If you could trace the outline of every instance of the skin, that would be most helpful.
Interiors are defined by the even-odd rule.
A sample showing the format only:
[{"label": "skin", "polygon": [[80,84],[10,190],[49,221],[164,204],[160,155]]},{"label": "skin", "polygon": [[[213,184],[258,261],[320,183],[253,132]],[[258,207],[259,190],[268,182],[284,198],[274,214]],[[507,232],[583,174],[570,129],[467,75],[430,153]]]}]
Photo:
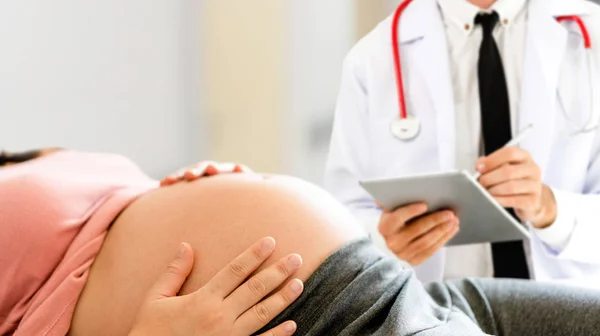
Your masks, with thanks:
[{"label": "skin", "polygon": [[[179,294],[188,295],[207,285],[214,276],[237,256],[262,237],[271,236],[277,240],[277,246],[272,255],[258,269],[259,273],[292,253],[302,255],[303,265],[291,276],[304,282],[331,253],[347,242],[365,236],[361,226],[349,212],[322,189],[297,179],[248,173],[220,175],[187,183],[181,183],[152,191],[132,203],[113,224],[91,269],[84,289],[79,299],[72,322],[71,335],[126,335],[135,323],[137,312],[144,303],[150,288],[177,252],[182,241],[189,243],[194,252],[194,264],[191,272]],[[268,310],[262,319],[270,320],[276,315],[276,310]]]},{"label": "skin", "polygon": [[[272,255],[275,249],[275,239],[268,237],[262,239],[231,262],[204,286],[192,294],[177,296],[191,272],[194,262],[194,255],[190,245],[186,243],[182,243],[176,257],[167,265],[147,294],[145,300],[137,314],[135,327],[131,330],[130,335],[215,335],[246,335],[254,332],[270,322],[267,312],[275,316],[289,306],[303,291],[303,282],[298,279],[293,279],[283,286],[284,282],[301,266],[302,260],[299,255],[293,254],[286,256],[270,267],[251,277],[252,273]],[[191,181],[204,177],[220,174],[248,172],[249,168],[239,165],[202,162],[183,169],[181,174],[177,173],[165,178],[162,185],[170,185],[183,181]],[[297,327],[294,321],[288,321],[260,335],[264,336],[277,336],[292,335]],[[39,149],[32,160],[49,155],[61,150],[60,148]],[[8,162],[5,166],[18,165],[20,162]],[[281,286],[277,292],[273,290]],[[266,290],[258,291],[259,287]]]},{"label": "skin", "polygon": [[413,265],[420,265],[428,259],[458,233],[460,229],[458,217],[451,211],[441,211],[425,215],[427,212],[427,206],[423,203],[417,203],[392,211],[384,209],[378,228],[380,232],[386,240],[387,246],[397,257],[408,262]]},{"label": "skin", "polygon": [[530,222],[535,227],[541,229],[549,227],[555,222],[557,214],[557,205],[551,188],[542,183],[542,175],[540,167],[534,162],[532,156],[525,150],[514,147],[505,147],[487,157],[482,158],[478,161],[476,169],[482,174],[479,181],[500,204],[507,208],[514,208],[517,215],[522,221]]},{"label": "skin", "polygon": [[[193,269],[194,257],[190,244],[182,243],[178,253],[148,292],[146,299],[138,313],[135,324],[129,336],[143,335],[148,336],[195,336],[247,335],[263,327],[268,321],[263,317],[270,312],[277,314],[282,311],[302,293],[303,285],[299,279],[292,279],[278,292],[263,300],[265,294],[279,286],[302,265],[302,260],[299,255],[292,254],[281,259],[275,264],[245,281],[275,250],[275,239],[268,237],[260,240],[231,262],[204,286],[191,294],[178,296],[179,291]],[[283,336],[292,335],[298,326],[292,321],[288,321],[260,335],[264,336]]]},{"label": "skin", "polygon": [[[516,213],[520,220],[531,223],[535,228],[542,229],[550,227],[556,221],[557,211],[557,205],[551,188],[542,183],[542,176],[540,167],[534,162],[532,156],[525,150],[515,147],[505,147],[490,155],[479,159],[476,164],[476,169],[482,174],[478,181],[495,199],[498,203],[507,208],[514,208]],[[441,248],[459,231],[458,220],[451,211],[438,212],[423,216],[427,211],[425,204],[415,204],[394,211],[384,210],[379,226],[379,231],[385,239],[389,249],[395,253],[399,258],[406,260],[413,265],[419,265],[428,259]]]},{"label": "skin", "polygon": [[[495,0],[467,0],[471,3],[483,9],[488,9],[497,1]],[[458,0],[461,1],[463,0]]]}]

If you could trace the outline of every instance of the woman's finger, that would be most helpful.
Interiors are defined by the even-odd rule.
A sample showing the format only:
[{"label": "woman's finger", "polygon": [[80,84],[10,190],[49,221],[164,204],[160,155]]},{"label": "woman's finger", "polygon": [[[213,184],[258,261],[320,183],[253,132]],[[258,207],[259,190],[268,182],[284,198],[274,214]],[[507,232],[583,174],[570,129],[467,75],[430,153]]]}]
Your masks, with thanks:
[{"label": "woman's finger", "polygon": [[207,168],[206,173],[206,175],[211,176],[228,173],[234,173],[235,165],[236,164],[230,163],[217,163],[212,165],[211,165]]},{"label": "woman's finger", "polygon": [[259,335],[260,336],[286,336],[293,335],[298,327],[294,321],[287,321],[272,329],[266,332]]},{"label": "woman's finger", "polygon": [[273,295],[252,307],[236,320],[234,329],[243,330],[249,332],[254,332],[262,328],[270,322],[273,318],[277,316],[293,303],[301,294],[303,290],[303,285],[302,281],[298,279],[293,279],[285,287]]},{"label": "woman's finger", "polygon": [[185,172],[184,177],[186,181],[190,182],[195,180],[206,175],[208,173],[206,172],[208,167],[215,164],[215,162],[211,161],[203,161],[190,168]]},{"label": "woman's finger", "polygon": [[160,185],[163,186],[168,186],[176,183],[180,181],[183,177],[186,170],[185,169],[181,169],[166,177],[161,181]]},{"label": "woman's finger", "polygon": [[177,255],[169,264],[149,291],[148,294],[150,300],[154,300],[176,296],[190,273],[192,269],[194,257],[193,252],[189,244],[183,242]]},{"label": "woman's finger", "polygon": [[161,186],[166,186],[171,185],[182,180],[186,171],[186,169],[179,169],[174,173],[164,178],[161,182]]},{"label": "woman's finger", "polygon": [[208,176],[212,176],[216,175],[220,173],[225,173],[220,171],[213,165],[209,165],[206,167],[205,174]]},{"label": "woman's finger", "polygon": [[272,237],[267,237],[260,240],[237,257],[223,269],[216,274],[204,287],[222,298],[226,297],[242,284],[273,252],[275,248],[276,242]]},{"label": "woman's finger", "polygon": [[241,164],[236,164],[234,168],[234,172],[239,173],[249,173],[253,172],[248,166]]},{"label": "woman's finger", "polygon": [[184,179],[189,182],[193,181],[205,175],[206,171],[207,165],[201,165],[203,166],[198,166],[188,170],[184,173]]},{"label": "woman's finger", "polygon": [[214,161],[205,161],[202,167],[203,167],[203,172],[202,176],[212,176],[216,175],[220,173],[225,173],[225,171],[221,171],[220,167],[219,169],[220,164]]},{"label": "woman's finger", "polygon": [[167,177],[160,181],[160,186],[162,187],[169,186],[176,182],[176,180],[170,177]]},{"label": "woman's finger", "polygon": [[237,316],[249,309],[259,302],[282,284],[302,265],[302,259],[298,254],[293,254],[279,260],[279,261],[268,268],[255,275],[238,288],[230,295],[226,298],[224,303],[230,307],[232,312]]}]

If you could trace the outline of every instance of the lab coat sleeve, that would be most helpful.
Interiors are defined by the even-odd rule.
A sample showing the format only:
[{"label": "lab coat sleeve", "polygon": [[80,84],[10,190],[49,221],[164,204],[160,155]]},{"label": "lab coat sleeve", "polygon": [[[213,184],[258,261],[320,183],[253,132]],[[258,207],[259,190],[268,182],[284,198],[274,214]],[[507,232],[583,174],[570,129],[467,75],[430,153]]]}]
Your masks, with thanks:
[{"label": "lab coat sleeve", "polygon": [[[382,211],[376,205],[373,199],[359,184],[360,180],[378,177],[372,165],[371,151],[374,145],[370,140],[369,95],[367,81],[366,64],[368,64],[360,50],[370,50],[369,46],[362,45],[362,40],[350,53],[344,63],[341,85],[334,118],[334,123],[329,153],[324,178],[324,186],[334,197],[348,207],[361,223],[368,233],[375,246],[389,256],[396,257],[388,248],[384,238],[378,231],[378,227]],[[441,280],[443,274],[444,252],[440,251],[421,266],[414,267],[418,279],[425,283]]]},{"label": "lab coat sleeve", "polygon": [[344,62],[341,85],[336,108],[330,148],[324,178],[324,186],[337,199],[350,209],[361,222],[377,246],[387,253],[391,254],[377,228],[381,215],[381,211],[375,204],[371,196],[359,185],[359,181],[369,177],[369,172],[371,160],[369,130],[368,101],[368,94],[365,82],[365,70],[361,56],[355,47],[349,54]]},{"label": "lab coat sleeve", "polygon": [[575,227],[574,209],[572,209],[572,205],[569,201],[571,194],[552,187],[552,189],[557,205],[557,217],[554,223],[549,227],[542,229],[534,229],[540,239],[551,248],[557,251],[561,251],[566,248],[570,240]]},{"label": "lab coat sleeve", "polygon": [[536,230],[537,235],[547,246],[547,251],[561,259],[567,259],[583,263],[600,265],[600,133],[596,137],[595,145],[590,157],[590,162],[586,178],[585,187],[582,193],[579,193],[557,189],[553,189],[557,205],[557,218],[554,224],[545,230]]}]

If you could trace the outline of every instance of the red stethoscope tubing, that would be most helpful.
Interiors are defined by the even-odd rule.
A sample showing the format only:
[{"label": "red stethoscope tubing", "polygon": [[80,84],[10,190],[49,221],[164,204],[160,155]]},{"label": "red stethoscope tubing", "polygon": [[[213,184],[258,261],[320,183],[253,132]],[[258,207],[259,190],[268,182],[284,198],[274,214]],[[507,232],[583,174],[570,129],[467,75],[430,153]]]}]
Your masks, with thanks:
[{"label": "red stethoscope tubing", "polygon": [[400,54],[399,35],[399,21],[401,16],[406,8],[413,0],[407,0],[400,4],[400,5],[396,11],[393,19],[392,28],[392,39],[393,45],[394,63],[395,69],[399,103],[400,111],[400,119],[407,119],[408,116],[405,101],[404,88],[402,74],[401,58]]},{"label": "red stethoscope tubing", "polygon": [[[398,7],[393,18],[392,29],[393,54],[394,58],[394,64],[396,76],[397,90],[398,99],[400,110],[400,118],[404,120],[408,118],[408,114],[406,106],[403,82],[399,38],[399,21],[404,11],[413,0],[406,0]],[[562,16],[555,18],[560,24],[564,21],[573,21],[578,25],[584,40],[585,49],[591,50],[591,39],[586,26],[580,17],[576,15],[571,15],[567,16]]]},{"label": "red stethoscope tubing", "polygon": [[591,39],[589,33],[585,24],[579,16],[575,15],[571,15],[567,16],[560,16],[555,19],[560,23],[564,21],[571,21],[575,22],[578,26],[582,35],[584,40],[584,44],[586,49],[591,49]]}]

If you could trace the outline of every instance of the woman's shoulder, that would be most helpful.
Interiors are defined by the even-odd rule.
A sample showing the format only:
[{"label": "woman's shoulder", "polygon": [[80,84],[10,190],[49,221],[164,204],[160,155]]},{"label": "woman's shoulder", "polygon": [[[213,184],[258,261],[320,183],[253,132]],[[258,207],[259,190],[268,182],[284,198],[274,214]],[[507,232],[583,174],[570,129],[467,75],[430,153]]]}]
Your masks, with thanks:
[{"label": "woman's shoulder", "polygon": [[[5,285],[0,290],[0,297],[4,298],[0,304],[0,316],[8,316],[7,321],[0,323],[0,334],[8,332],[27,315],[46,314],[33,312],[38,308],[29,305],[27,300],[34,296],[39,299],[44,296],[36,295],[43,287],[52,293],[68,278],[70,272],[82,266],[81,260],[84,252],[89,254],[83,260],[94,255],[99,247],[91,243],[101,237],[119,212],[135,197],[159,185],[146,176],[137,165],[122,156],[110,154],[87,153],[72,151],[61,151],[0,169],[0,223],[3,233],[0,237],[0,256],[0,282]],[[78,296],[79,286],[73,285],[67,291]],[[53,299],[60,305],[66,304],[58,296]],[[61,266],[65,274],[56,271]]]},{"label": "woman's shoulder", "polygon": [[[158,184],[151,179],[132,161],[122,156],[113,154],[91,153],[64,150],[22,163],[0,169],[0,208],[3,213],[12,213],[11,208],[24,206],[37,209],[35,213],[36,217],[43,217],[45,211],[45,216],[71,218],[80,216],[87,211],[91,203],[96,202],[107,194],[119,189],[144,186],[154,186]],[[20,214],[18,218],[23,218],[24,214]]]}]

